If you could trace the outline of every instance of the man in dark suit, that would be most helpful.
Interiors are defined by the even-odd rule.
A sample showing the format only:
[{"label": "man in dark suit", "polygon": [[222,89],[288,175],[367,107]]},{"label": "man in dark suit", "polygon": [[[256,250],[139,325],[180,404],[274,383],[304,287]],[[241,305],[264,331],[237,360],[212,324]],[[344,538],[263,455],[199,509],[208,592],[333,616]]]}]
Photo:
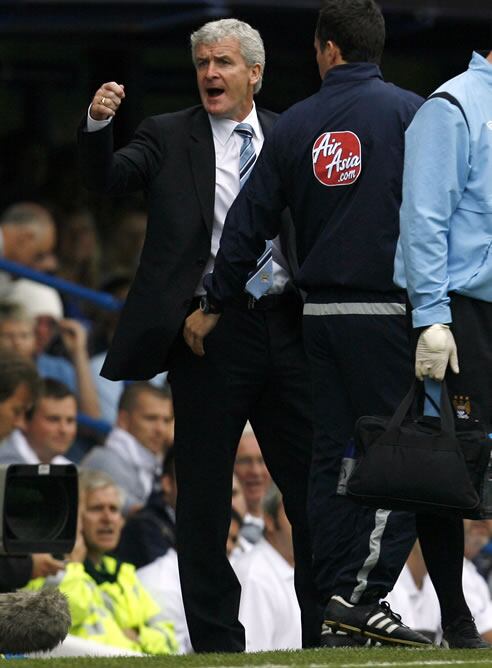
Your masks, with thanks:
[{"label": "man in dark suit", "polygon": [[[269,135],[250,179],[230,208],[212,274],[204,278],[209,304],[218,308],[239,293],[260,249],[279,231],[277,213],[289,205],[297,234],[300,268],[294,280],[306,294],[303,329],[313,385],[315,434],[309,504],[316,578],[326,606],[321,642],[324,646],[359,645],[372,641],[405,646],[427,646],[431,641],[402,624],[400,618],[381,599],[391,590],[415,540],[415,520],[409,513],[362,507],[339,492],[341,460],[348,459],[356,421],[362,415],[390,415],[412,380],[405,317],[405,296],[392,282],[401,195],[404,132],[423,99],[383,80],[379,66],[385,38],[385,19],[374,0],[325,0],[319,13],[315,34],[315,52],[322,83],[320,91],[285,111]],[[204,314],[187,323],[185,335],[197,353],[213,332],[212,316]]]},{"label": "man in dark suit", "polygon": [[239,170],[245,140],[236,127],[244,122],[256,156],[275,121],[275,114],[255,108],[253,96],[261,87],[265,58],[261,36],[248,25],[233,18],[208,23],[190,37],[202,105],[145,119],[128,145],[113,154],[111,122],[125,96],[124,86],[111,81],[98,88],[79,133],[81,163],[88,188],[113,194],[143,189],[148,197],[149,221],[140,264],[101,374],[111,379],[144,379],[168,368],[175,406],[175,441],[177,486],[177,541],[181,584],[188,625],[194,651],[242,651],[245,645],[244,630],[238,620],[240,587],[226,557],[225,547],[230,520],[232,476],[236,447],[248,417],[251,422],[270,472],[284,495],[286,511],[293,528],[296,569],[296,587],[302,614],[304,647],[319,642],[317,599],[311,575],[311,549],[305,508],[311,453],[311,404],[307,367],[300,336],[301,300],[291,281],[293,250],[287,218],[273,248],[273,284],[268,294],[257,300],[245,294],[229,303],[200,356],[193,354],[182,337],[186,318],[196,318],[198,307],[208,310],[201,278],[212,269],[226,214],[241,186]]}]

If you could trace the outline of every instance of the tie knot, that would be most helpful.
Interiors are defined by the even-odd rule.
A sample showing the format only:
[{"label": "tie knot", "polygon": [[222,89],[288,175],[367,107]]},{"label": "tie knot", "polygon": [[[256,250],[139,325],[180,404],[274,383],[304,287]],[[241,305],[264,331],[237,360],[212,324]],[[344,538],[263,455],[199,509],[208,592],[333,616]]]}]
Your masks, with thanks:
[{"label": "tie knot", "polygon": [[239,123],[234,129],[234,131],[241,135],[244,138],[242,139],[247,138],[252,139],[253,135],[253,129],[251,125],[247,123]]}]

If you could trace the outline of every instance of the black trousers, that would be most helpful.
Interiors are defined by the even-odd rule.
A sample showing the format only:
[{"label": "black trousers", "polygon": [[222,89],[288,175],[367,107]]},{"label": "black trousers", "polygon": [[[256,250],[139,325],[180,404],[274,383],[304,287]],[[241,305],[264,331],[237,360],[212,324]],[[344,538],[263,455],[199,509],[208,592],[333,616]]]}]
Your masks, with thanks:
[{"label": "black trousers", "polygon": [[[479,420],[490,427],[492,423],[492,344],[490,336],[492,329],[492,304],[451,293],[452,331],[457,345],[460,373],[455,375],[448,367],[446,381],[451,401],[455,409],[457,430],[461,422],[473,419]],[[429,515],[418,515],[417,520],[418,534],[423,554],[430,576],[439,598],[443,628],[464,617],[471,617],[462,589],[462,573],[464,550],[463,520],[458,516],[446,518]]]},{"label": "black trousers", "polygon": [[491,338],[492,324],[492,303],[469,298],[451,292],[451,308],[453,321],[451,325],[451,329],[457,345],[460,373],[455,375],[449,368],[446,376],[446,380],[451,400],[455,407],[458,421],[473,418],[479,419],[486,425],[492,426],[492,342]]},{"label": "black trousers", "polygon": [[213,332],[205,339],[205,357],[195,357],[180,336],[172,355],[170,374],[176,419],[175,436],[177,485],[177,547],[182,593],[192,644],[195,651],[244,651],[244,630],[238,619],[240,586],[226,556],[225,549],[230,520],[232,477],[236,448],[246,421],[250,420],[270,473],[283,494],[286,513],[292,525],[295,561],[295,586],[301,610],[303,646],[318,644],[320,630],[318,602],[312,576],[310,540],[306,512],[306,504],[312,440],[312,416],[307,365],[301,339],[301,302],[294,294],[290,301],[270,310],[248,310],[246,305],[227,307]]},{"label": "black trousers", "polygon": [[[408,335],[403,305],[395,307],[395,314],[385,314],[387,305],[395,296],[370,293],[350,293],[346,290],[344,294],[329,294],[308,297],[308,302],[317,303],[310,313],[306,304],[304,319],[304,337],[312,375],[314,399],[314,438],[309,510],[314,552],[315,577],[325,604],[334,593],[355,604],[377,601],[391,590],[416,539],[415,516],[409,513],[371,509],[355,503],[347,497],[337,495],[337,485],[343,453],[352,436],[357,418],[363,415],[391,415],[409,388],[413,375]],[[322,304],[340,304],[339,313],[326,315],[329,307],[316,310]]]}]

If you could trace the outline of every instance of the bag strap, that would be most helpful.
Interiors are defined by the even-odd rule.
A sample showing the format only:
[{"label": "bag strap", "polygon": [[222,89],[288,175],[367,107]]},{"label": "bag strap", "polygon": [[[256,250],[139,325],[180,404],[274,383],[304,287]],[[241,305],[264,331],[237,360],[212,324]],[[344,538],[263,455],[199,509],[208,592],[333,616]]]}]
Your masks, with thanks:
[{"label": "bag strap", "polygon": [[[418,395],[418,391],[420,391],[419,382],[415,377],[410,388],[410,389],[403,399],[388,423],[388,429],[399,428],[412,407]],[[423,383],[421,383],[422,387],[423,389]]]},{"label": "bag strap", "polygon": [[[425,395],[424,381],[420,381],[415,378],[408,392],[403,399],[388,423],[388,430],[400,427],[403,421],[411,409],[415,402],[420,396]],[[445,381],[443,380],[441,384],[440,405],[441,433],[446,433],[453,437],[455,436],[455,430],[454,417]]]},{"label": "bag strap", "polygon": [[445,91],[434,93],[429,96],[426,101],[436,98],[440,98],[445,99],[452,104],[458,108],[461,112],[463,116],[467,126],[468,130],[470,130],[469,123],[464,110],[461,104],[458,99],[449,93]]}]

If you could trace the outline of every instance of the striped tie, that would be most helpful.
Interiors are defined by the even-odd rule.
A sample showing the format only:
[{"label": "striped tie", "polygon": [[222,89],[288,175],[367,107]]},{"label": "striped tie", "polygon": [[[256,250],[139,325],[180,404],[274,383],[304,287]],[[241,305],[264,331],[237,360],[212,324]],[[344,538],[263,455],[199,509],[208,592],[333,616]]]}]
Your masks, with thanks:
[{"label": "striped tie", "polygon": [[[260,298],[266,293],[273,283],[272,241],[267,239],[265,250],[257,261],[257,269],[251,274],[246,283],[246,291],[256,299]],[[243,141],[240,151],[239,162],[239,180],[241,189],[247,180],[250,174],[256,160],[256,155],[252,141],[253,133],[252,127],[246,123],[240,123],[235,127],[235,131],[242,137]]]}]

